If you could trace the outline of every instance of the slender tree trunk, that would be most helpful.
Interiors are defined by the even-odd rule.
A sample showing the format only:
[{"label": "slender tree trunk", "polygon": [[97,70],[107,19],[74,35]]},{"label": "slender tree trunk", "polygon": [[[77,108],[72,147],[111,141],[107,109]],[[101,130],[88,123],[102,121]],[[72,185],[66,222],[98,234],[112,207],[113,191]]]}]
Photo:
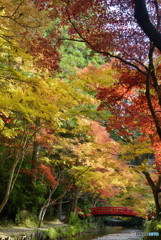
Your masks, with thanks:
[{"label": "slender tree trunk", "polygon": [[79,194],[79,189],[80,188],[76,187],[74,193],[74,197],[73,198],[71,211],[75,213],[76,213],[77,205]]},{"label": "slender tree trunk", "polygon": [[[25,152],[27,148],[28,144],[28,139],[27,137],[24,141],[24,145],[22,150],[18,150],[16,155],[15,158],[14,162],[12,166],[12,169],[11,170],[9,179],[6,191],[5,196],[1,204],[0,205],[0,214],[7,203],[8,200],[13,189],[14,185],[19,173],[21,166],[21,165],[23,161],[25,156]],[[14,176],[16,168],[18,164],[19,162],[19,166],[18,168],[15,176]]]},{"label": "slender tree trunk", "polygon": [[13,186],[12,188],[12,184],[13,180],[16,167],[19,161],[19,158],[15,159],[15,160],[12,167],[9,179],[7,188],[4,199],[3,200],[1,204],[0,205],[0,213],[1,213],[7,202],[11,193]]},{"label": "slender tree trunk", "polygon": [[67,187],[66,189],[61,195],[54,199],[52,199],[52,197],[54,193],[58,186],[59,183],[60,177],[57,184],[57,186],[55,187],[56,188],[49,191],[49,195],[47,199],[44,203],[41,209],[40,210],[38,218],[40,222],[39,223],[39,227],[40,227],[44,218],[47,208],[52,205],[55,205],[58,200],[62,199],[69,189],[70,189],[71,185],[70,184],[68,189]]},{"label": "slender tree trunk", "polygon": [[[66,216],[64,220],[64,223],[68,223],[71,212],[71,202],[70,202],[68,210]],[[72,200],[71,199],[71,201],[72,201]]]},{"label": "slender tree trunk", "polygon": [[[32,158],[31,169],[36,169],[37,162],[38,160],[39,144],[37,141],[36,136],[37,133],[40,126],[40,119],[38,118],[36,119],[35,128],[35,132],[34,136],[33,149]],[[35,181],[36,179],[36,176],[33,177],[31,174],[31,182],[32,186]]]},{"label": "slender tree trunk", "polygon": [[46,213],[47,208],[52,205],[54,205],[59,199],[63,199],[62,198],[66,193],[68,190],[68,188],[62,195],[58,196],[55,200],[52,199],[52,195],[53,195],[58,185],[57,185],[55,189],[50,190],[49,195],[47,199],[44,203],[41,209],[40,210],[38,218],[39,220],[39,226],[40,228],[43,221],[44,217]]},{"label": "slender tree trunk", "polygon": [[46,211],[50,204],[50,200],[52,199],[48,199],[41,209],[39,215],[38,220],[39,218],[39,227],[41,227],[41,225],[44,219],[46,212]]},{"label": "slender tree trunk", "polygon": [[75,186],[74,193],[73,191],[73,196],[71,200],[70,204],[66,217],[64,221],[66,223],[68,223],[71,213],[72,212],[76,213],[76,209],[79,195],[79,188]]},{"label": "slender tree trunk", "polygon": [[41,209],[40,210],[38,218],[39,220],[39,227],[41,227],[41,225],[44,219],[44,217],[46,213],[46,211],[50,204],[51,200],[51,198],[56,189],[56,188],[52,190],[49,190],[49,195],[47,199],[44,203]]},{"label": "slender tree trunk", "polygon": [[54,214],[56,218],[58,218],[61,222],[62,210],[62,197],[59,202],[57,204],[56,210],[55,214]]}]

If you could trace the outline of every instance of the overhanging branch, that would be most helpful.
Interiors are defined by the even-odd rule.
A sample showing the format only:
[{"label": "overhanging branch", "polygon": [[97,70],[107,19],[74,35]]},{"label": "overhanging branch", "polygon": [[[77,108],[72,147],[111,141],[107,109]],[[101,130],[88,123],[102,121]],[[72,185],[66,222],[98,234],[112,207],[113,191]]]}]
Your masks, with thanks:
[{"label": "overhanging branch", "polygon": [[138,24],[144,32],[148,37],[153,44],[161,51],[161,34],[152,23],[149,18],[148,12],[146,6],[145,0],[135,0],[135,11],[134,15],[136,19]]}]

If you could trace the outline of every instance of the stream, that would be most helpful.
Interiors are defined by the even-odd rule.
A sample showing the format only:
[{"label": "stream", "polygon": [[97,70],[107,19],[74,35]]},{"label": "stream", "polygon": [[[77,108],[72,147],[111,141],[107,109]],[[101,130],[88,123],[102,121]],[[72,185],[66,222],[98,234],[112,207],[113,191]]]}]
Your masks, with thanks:
[{"label": "stream", "polygon": [[81,235],[81,236],[71,238],[71,240],[107,240],[141,240],[143,236],[143,231],[140,229],[128,229],[121,227],[117,226],[119,227],[114,226],[116,227],[107,226],[107,227]]}]

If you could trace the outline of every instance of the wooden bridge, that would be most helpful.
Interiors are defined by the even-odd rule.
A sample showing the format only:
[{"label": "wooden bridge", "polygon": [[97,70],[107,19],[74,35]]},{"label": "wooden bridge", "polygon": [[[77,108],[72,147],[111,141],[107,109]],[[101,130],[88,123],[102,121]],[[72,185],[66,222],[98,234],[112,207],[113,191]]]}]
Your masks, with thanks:
[{"label": "wooden bridge", "polygon": [[125,207],[109,207],[105,206],[107,207],[95,207],[91,208],[91,214],[94,216],[103,216],[107,215],[120,216],[130,216],[139,217],[137,213],[133,210],[129,208]]}]

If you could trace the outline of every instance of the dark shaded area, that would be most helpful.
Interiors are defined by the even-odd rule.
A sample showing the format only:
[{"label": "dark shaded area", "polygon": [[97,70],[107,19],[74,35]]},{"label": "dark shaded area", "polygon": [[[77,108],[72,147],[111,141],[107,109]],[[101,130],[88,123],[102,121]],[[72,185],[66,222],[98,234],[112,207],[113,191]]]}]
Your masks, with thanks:
[{"label": "dark shaded area", "polygon": [[135,217],[131,218],[129,220],[115,219],[104,220],[104,225],[107,226],[116,226],[131,227],[137,227],[142,228],[145,221],[143,218]]}]

